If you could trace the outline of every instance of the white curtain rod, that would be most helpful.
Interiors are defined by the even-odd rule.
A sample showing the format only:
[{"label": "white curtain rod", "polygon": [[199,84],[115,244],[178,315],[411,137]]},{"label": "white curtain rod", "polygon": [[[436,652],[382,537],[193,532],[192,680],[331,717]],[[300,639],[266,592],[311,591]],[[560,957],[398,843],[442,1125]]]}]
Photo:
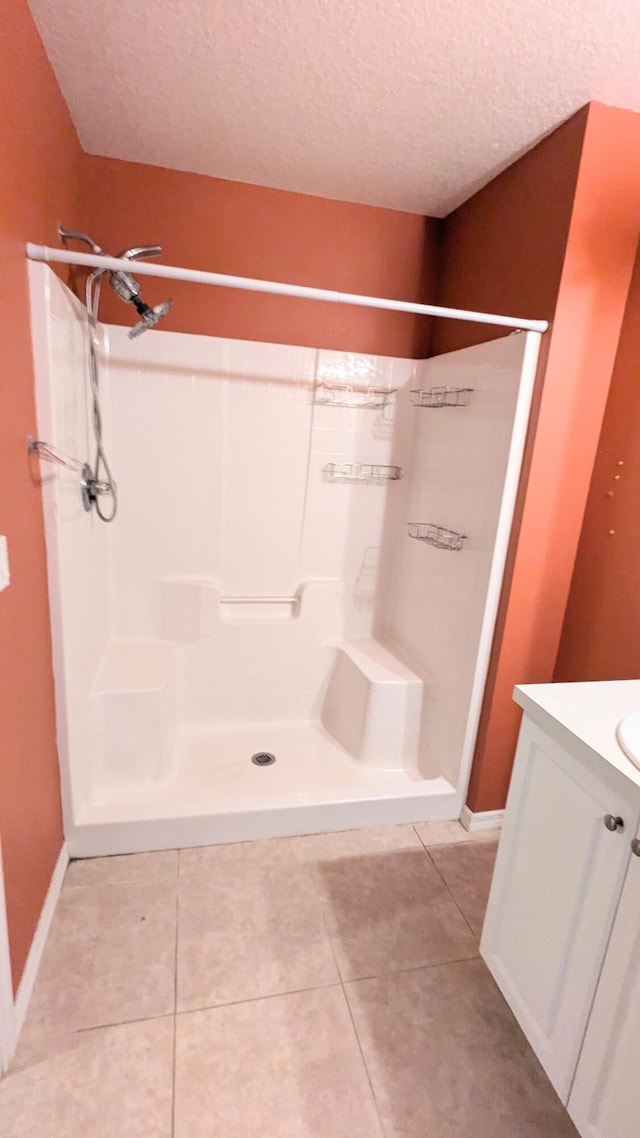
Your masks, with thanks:
[{"label": "white curtain rod", "polygon": [[548,321],[525,319],[388,299],[315,288],[156,264],[145,261],[134,261],[26,243],[27,258],[37,261],[53,262],[132,272],[136,275],[147,275],[195,283],[337,303],[453,319],[542,333],[548,329]]}]

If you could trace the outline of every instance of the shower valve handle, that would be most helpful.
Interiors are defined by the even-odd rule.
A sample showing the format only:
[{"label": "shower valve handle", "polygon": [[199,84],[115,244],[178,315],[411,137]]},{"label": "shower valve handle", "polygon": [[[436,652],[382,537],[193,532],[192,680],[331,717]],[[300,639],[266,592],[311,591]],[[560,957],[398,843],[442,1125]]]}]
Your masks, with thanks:
[{"label": "shower valve handle", "polygon": [[81,474],[81,492],[83,505],[86,512],[90,512],[98,497],[100,496],[113,495],[114,491],[112,483],[98,480],[94,476],[93,471],[89,464],[85,464],[82,469]]}]

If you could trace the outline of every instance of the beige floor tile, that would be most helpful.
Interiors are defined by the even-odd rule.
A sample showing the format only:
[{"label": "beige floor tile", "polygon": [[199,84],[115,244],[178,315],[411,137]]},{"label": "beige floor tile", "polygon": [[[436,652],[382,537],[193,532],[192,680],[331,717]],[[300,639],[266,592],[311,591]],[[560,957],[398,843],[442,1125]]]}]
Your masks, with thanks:
[{"label": "beige floor tile", "polygon": [[409,849],[348,859],[317,861],[314,869],[336,958],[344,980],[378,975],[402,969],[470,957],[477,954],[477,945],[468,927],[425,851]]},{"label": "beige floor tile", "polygon": [[175,1138],[382,1138],[379,1121],[342,989],[338,987],[295,994],[177,1016]]},{"label": "beige floor tile", "polygon": [[478,936],[481,932],[490,889],[497,849],[497,841],[480,843],[474,846],[464,845],[443,846],[431,848],[429,855],[442,875],[463,914]]},{"label": "beige floor tile", "polygon": [[457,821],[432,822],[417,823],[415,828],[423,843],[427,846],[466,842],[473,843],[492,842],[499,838],[499,829],[492,829],[468,831]]},{"label": "beige floor tile", "polygon": [[577,1138],[576,1132],[481,959],[347,984],[346,989],[387,1138],[526,1138]]},{"label": "beige floor tile", "polygon": [[230,862],[220,864],[211,876],[197,875],[181,878],[179,885],[178,966],[178,1008],[182,1011],[335,983],[338,976],[311,871],[306,864],[275,865],[270,867],[256,867]]},{"label": "beige floor tile", "polygon": [[344,858],[406,848],[419,848],[421,843],[412,825],[394,825],[345,831],[307,836],[300,839],[302,847],[307,857],[314,859]]},{"label": "beige floor tile", "polygon": [[304,855],[301,848],[299,837],[215,845],[179,850],[179,872],[181,876],[192,876],[198,874],[212,875],[219,869],[229,864],[260,868],[283,865],[304,861]]},{"label": "beige floor tile", "polygon": [[0,1083],[0,1133],[3,1138],[156,1138],[170,1138],[172,1120],[173,1017],[83,1032],[67,1037],[61,1046],[51,1047],[46,1059],[30,1064],[17,1064]]},{"label": "beige floor tile", "polygon": [[100,884],[173,883],[177,875],[178,855],[176,850],[164,851],[76,860],[70,863],[65,878],[65,885],[87,885]]},{"label": "beige floor tile", "polygon": [[86,887],[65,887],[56,911],[30,1008],[27,1027],[36,1034],[44,1032],[55,1034],[173,1013],[174,1007],[176,907],[176,885],[101,885]]}]

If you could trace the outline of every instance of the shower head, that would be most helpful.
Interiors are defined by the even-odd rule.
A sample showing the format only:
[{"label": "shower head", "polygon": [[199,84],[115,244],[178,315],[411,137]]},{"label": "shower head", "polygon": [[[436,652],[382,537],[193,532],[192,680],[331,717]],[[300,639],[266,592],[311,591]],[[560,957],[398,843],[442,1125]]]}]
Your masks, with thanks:
[{"label": "shower head", "polygon": [[[124,301],[134,305],[141,319],[128,333],[129,338],[135,338],[148,329],[154,327],[163,316],[168,312],[172,305],[172,300],[167,300],[152,308],[142,300],[140,294],[141,290],[137,279],[130,273],[121,270],[109,272],[109,282],[114,292]],[[157,256],[163,251],[161,245],[145,245],[130,248],[118,254],[118,259],[137,260]]]},{"label": "shower head", "polygon": [[[172,306],[172,300],[167,300],[152,308],[143,301],[140,294],[141,290],[139,283],[135,277],[126,271],[120,270],[109,272],[109,282],[114,292],[124,301],[134,305],[141,319],[128,333],[128,338],[136,338],[148,329],[154,327]],[[137,260],[159,255],[163,248],[159,245],[146,245],[131,248],[118,254],[118,259]]]},{"label": "shower head", "polygon": [[[142,318],[130,331],[128,336],[133,339],[149,328],[154,327],[172,306],[172,300],[167,300],[151,309],[141,298],[141,288],[136,278],[126,270],[106,270],[96,269],[93,275],[99,278],[106,274],[112,289],[117,296],[126,303],[132,303]],[[142,245],[132,247],[119,253],[117,259],[134,261],[159,255],[162,251],[162,245]],[[68,240],[79,240],[89,245],[93,252],[104,256],[108,255],[90,236],[82,232],[69,230],[59,225],[58,230],[61,241],[66,245]]]},{"label": "shower head", "polygon": [[169,299],[152,308],[144,303],[138,296],[131,300],[142,319],[128,331],[128,338],[136,338],[148,329],[154,327],[159,321],[172,307],[173,301]]}]

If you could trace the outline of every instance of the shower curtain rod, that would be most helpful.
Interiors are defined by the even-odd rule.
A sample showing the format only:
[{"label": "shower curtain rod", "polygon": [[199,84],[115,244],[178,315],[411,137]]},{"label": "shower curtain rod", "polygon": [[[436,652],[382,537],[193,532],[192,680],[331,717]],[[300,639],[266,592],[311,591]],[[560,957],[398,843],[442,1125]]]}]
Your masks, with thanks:
[{"label": "shower curtain rod", "polygon": [[315,300],[453,319],[542,333],[548,329],[548,321],[524,319],[425,304],[421,304],[283,283],[151,263],[147,261],[135,261],[27,243],[26,252],[28,258],[35,261],[62,263],[117,271],[122,270],[140,275],[145,275],[228,288]]}]

